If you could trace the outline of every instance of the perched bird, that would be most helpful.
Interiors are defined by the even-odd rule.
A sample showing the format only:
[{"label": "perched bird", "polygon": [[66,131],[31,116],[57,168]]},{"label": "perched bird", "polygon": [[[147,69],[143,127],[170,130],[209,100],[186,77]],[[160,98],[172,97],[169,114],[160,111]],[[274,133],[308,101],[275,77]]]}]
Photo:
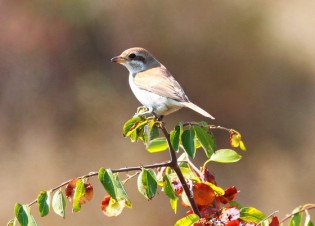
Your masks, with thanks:
[{"label": "perched bird", "polygon": [[214,117],[196,105],[190,102],[183,89],[167,69],[145,49],[137,47],[125,50],[120,56],[113,57],[110,61],[121,64],[129,70],[129,83],[132,90],[137,99],[147,108],[147,111],[138,113],[135,115],[139,116],[147,114],[154,114],[162,117],[178,110],[183,107],[187,107],[209,118],[214,119]]}]

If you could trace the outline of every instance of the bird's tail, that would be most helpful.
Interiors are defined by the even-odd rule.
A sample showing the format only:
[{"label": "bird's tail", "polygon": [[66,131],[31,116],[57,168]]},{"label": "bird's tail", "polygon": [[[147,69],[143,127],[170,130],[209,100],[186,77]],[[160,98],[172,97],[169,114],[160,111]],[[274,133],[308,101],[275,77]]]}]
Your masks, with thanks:
[{"label": "bird's tail", "polygon": [[204,110],[199,107],[191,102],[181,102],[184,106],[189,108],[193,110],[206,117],[208,117],[214,120],[215,118]]}]

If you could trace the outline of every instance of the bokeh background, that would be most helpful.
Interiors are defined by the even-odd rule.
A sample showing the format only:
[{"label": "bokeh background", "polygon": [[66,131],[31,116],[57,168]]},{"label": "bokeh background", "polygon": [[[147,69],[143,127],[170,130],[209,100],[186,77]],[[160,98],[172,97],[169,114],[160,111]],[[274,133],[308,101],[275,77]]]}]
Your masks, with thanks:
[{"label": "bokeh background", "polygon": [[[117,168],[159,162],[168,159],[168,153],[149,154],[141,143],[132,143],[122,136],[122,126],[134,113],[139,104],[129,88],[126,69],[110,62],[110,58],[119,54],[126,48],[140,46],[149,49],[172,73],[181,84],[192,101],[216,117],[215,124],[236,129],[241,132],[248,149],[239,163],[225,165],[213,163],[208,166],[216,173],[218,184],[224,188],[234,185],[241,191],[235,200],[246,206],[253,206],[268,214],[278,209],[280,219],[297,206],[306,203],[315,202],[314,191],[315,179],[314,175],[315,85],[315,1],[295,1],[185,1],[175,0],[167,3],[156,0],[147,1],[79,0],[47,0],[11,1],[1,0],[0,6],[0,186],[2,190],[0,224],[3,225],[14,216],[14,203],[30,203],[42,189],[49,189],[68,179],[102,168]],[[38,216],[36,206],[31,207],[40,225],[173,225],[176,220],[184,216],[186,209],[180,207],[176,215],[172,212],[168,199],[161,193],[151,201],[147,201],[137,192],[135,180],[128,182],[127,189],[133,204],[133,209],[127,209],[117,218],[106,218],[100,210],[100,203],[106,193],[96,178],[91,180],[95,187],[95,198],[83,207],[80,214],[72,214],[68,205],[66,221],[52,213],[43,219]],[[200,121],[206,119],[186,108],[167,117],[166,121],[169,128],[181,121]],[[221,149],[229,146],[227,134],[218,130],[215,134]],[[196,160],[196,164],[201,164],[206,158],[201,151]]]}]

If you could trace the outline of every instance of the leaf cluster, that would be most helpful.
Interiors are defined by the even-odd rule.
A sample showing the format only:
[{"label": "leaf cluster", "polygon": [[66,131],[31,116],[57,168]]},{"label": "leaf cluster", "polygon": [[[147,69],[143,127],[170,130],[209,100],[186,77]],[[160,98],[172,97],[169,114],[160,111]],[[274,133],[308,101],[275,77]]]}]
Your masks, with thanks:
[{"label": "leaf cluster", "polygon": [[[37,224],[31,212],[31,205],[37,203],[39,212],[41,217],[48,215],[52,210],[58,215],[65,219],[67,200],[72,206],[72,212],[80,212],[82,206],[93,198],[93,186],[88,181],[90,177],[97,175],[106,192],[104,198],[101,202],[101,210],[106,216],[111,217],[120,215],[125,207],[132,208],[131,202],[124,186],[127,181],[137,176],[137,183],[138,191],[148,200],[153,199],[160,189],[169,199],[171,208],[176,214],[179,202],[187,210],[187,216],[177,221],[174,225],[189,226],[218,225],[233,226],[244,225],[249,226],[253,225],[274,226],[280,225],[278,218],[272,215],[268,216],[253,207],[245,207],[234,201],[239,191],[233,186],[224,189],[217,185],[215,174],[206,166],[211,162],[226,163],[233,163],[239,161],[242,157],[238,152],[229,148],[217,148],[213,131],[219,129],[228,132],[230,147],[235,148],[239,147],[242,151],[246,150],[241,134],[235,130],[207,124],[206,122],[193,122],[185,123],[181,122],[168,133],[163,122],[155,120],[155,118],[148,118],[144,117],[135,117],[127,121],[123,128],[123,135],[130,138],[132,142],[142,141],[149,152],[154,153],[169,150],[172,158],[170,162],[139,167],[124,168],[115,170],[101,168],[96,172],[70,180],[53,189],[41,191],[36,200],[28,205],[15,204],[15,218],[9,221],[7,225],[14,226],[18,223],[23,226],[32,226]],[[289,226],[301,226],[303,214],[305,212],[305,226],[314,226],[306,209],[315,208],[314,204],[308,204],[295,209],[290,216]],[[197,155],[198,150],[202,150],[207,158],[202,167],[195,166],[191,160]],[[126,179],[121,180],[121,175],[117,172],[126,172],[133,170],[139,171],[132,175],[127,175]],[[163,131],[164,136],[160,137],[160,131]],[[181,180],[179,173],[183,176],[183,180]],[[62,186],[66,186],[63,192]]]}]

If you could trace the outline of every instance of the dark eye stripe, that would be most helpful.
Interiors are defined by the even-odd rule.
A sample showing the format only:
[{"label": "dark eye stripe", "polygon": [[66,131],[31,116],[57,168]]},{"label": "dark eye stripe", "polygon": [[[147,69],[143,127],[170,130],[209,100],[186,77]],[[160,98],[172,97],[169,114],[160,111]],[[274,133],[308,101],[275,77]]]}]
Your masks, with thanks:
[{"label": "dark eye stripe", "polygon": [[145,58],[141,56],[136,56],[135,59],[139,61],[142,61],[144,64],[146,62]]}]

